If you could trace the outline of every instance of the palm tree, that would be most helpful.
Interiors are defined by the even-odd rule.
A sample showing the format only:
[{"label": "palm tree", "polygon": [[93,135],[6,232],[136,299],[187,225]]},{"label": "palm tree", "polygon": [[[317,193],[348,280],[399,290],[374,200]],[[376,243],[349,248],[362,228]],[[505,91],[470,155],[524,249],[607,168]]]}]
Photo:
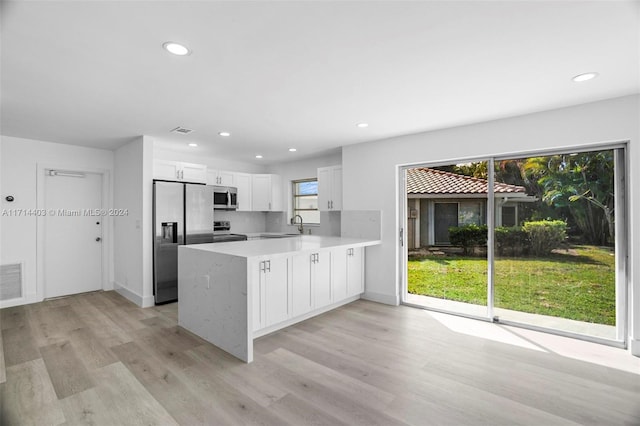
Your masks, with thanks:
[{"label": "palm tree", "polygon": [[577,226],[582,232],[585,239],[590,243],[604,245],[608,242],[613,242],[615,229],[614,220],[614,204],[615,200],[614,187],[614,171],[613,150],[604,151],[586,152],[568,155],[558,155],[528,158],[522,165],[523,174],[536,181],[544,191],[541,199],[548,204],[557,207],[567,207]]}]

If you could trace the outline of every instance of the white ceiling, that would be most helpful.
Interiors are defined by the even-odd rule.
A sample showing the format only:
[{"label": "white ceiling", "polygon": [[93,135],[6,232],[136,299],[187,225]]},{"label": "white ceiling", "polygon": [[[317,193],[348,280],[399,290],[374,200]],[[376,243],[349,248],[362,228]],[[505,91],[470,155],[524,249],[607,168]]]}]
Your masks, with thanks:
[{"label": "white ceiling", "polygon": [[[317,154],[348,144],[505,117],[615,97],[639,92],[639,2],[615,1],[412,1],[288,1],[227,2],[213,1],[72,1],[2,2],[1,100],[2,134],[72,144],[113,149],[139,135],[151,135],[165,146],[242,161],[271,163]],[[174,57],[161,48],[165,40],[187,44],[194,52],[188,57]],[[589,71],[600,72],[598,79],[577,85],[570,77]],[[187,136],[168,133],[178,125],[196,130]],[[360,121],[371,124],[366,130],[355,127]],[[233,133],[228,139],[218,136],[219,130]],[[188,141],[199,143],[199,148],[187,148]],[[297,147],[298,153],[288,153],[288,147]]]}]

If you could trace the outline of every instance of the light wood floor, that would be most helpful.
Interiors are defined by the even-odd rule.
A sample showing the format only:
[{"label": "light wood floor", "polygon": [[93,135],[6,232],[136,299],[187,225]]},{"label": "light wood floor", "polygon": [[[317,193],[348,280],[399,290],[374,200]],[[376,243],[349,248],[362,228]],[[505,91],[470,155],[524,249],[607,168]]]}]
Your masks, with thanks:
[{"label": "light wood floor", "polygon": [[562,425],[567,424],[640,425],[640,375],[543,352],[455,333],[423,311],[407,307],[394,307],[360,301],[257,340],[254,364],[246,365],[176,326],[177,304],[141,309],[114,292],[99,292],[1,310],[0,369],[0,425],[94,424],[99,425],[135,424],[232,425],[240,424],[290,425],[433,425]]}]

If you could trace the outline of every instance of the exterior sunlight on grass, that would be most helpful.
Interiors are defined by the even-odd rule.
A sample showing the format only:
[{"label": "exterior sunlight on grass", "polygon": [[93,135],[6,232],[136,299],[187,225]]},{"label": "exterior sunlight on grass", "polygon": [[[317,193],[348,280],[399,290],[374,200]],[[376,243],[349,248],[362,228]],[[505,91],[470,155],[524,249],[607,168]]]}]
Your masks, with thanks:
[{"label": "exterior sunlight on grass", "polygon": [[[495,264],[495,306],[500,308],[615,326],[615,275],[613,250],[609,248],[583,245],[571,247],[567,252],[563,250],[544,258],[521,257],[497,258]],[[443,257],[432,256],[408,260],[408,288],[410,293],[482,305],[487,304],[487,258],[454,255]]]}]

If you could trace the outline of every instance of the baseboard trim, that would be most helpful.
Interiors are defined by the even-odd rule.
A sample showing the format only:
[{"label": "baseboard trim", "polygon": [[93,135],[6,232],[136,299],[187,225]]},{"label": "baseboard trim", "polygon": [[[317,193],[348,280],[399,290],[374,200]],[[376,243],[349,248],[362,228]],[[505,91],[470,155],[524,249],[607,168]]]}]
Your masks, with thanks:
[{"label": "baseboard trim", "polygon": [[113,285],[115,291],[132,302],[140,307],[145,308],[151,307],[155,304],[153,296],[146,296],[144,297],[138,294],[123,286],[119,282],[114,282]]},{"label": "baseboard trim", "polygon": [[375,302],[394,306],[398,306],[400,301],[398,296],[391,295],[380,293],[366,291],[361,297],[366,300]]},{"label": "baseboard trim", "polygon": [[634,356],[640,357],[640,340],[638,339],[631,339],[630,337],[629,342],[629,347],[630,353]]},{"label": "baseboard trim", "polygon": [[32,294],[28,294],[23,297],[19,298],[11,299],[3,301],[0,301],[0,309],[37,303],[42,301],[42,299],[38,299],[37,294],[33,293]]},{"label": "baseboard trim", "polygon": [[253,332],[253,339],[269,334],[273,332],[297,323],[321,314],[332,310],[360,299],[360,294],[355,296],[352,296],[327,306],[312,311],[270,326]]}]

